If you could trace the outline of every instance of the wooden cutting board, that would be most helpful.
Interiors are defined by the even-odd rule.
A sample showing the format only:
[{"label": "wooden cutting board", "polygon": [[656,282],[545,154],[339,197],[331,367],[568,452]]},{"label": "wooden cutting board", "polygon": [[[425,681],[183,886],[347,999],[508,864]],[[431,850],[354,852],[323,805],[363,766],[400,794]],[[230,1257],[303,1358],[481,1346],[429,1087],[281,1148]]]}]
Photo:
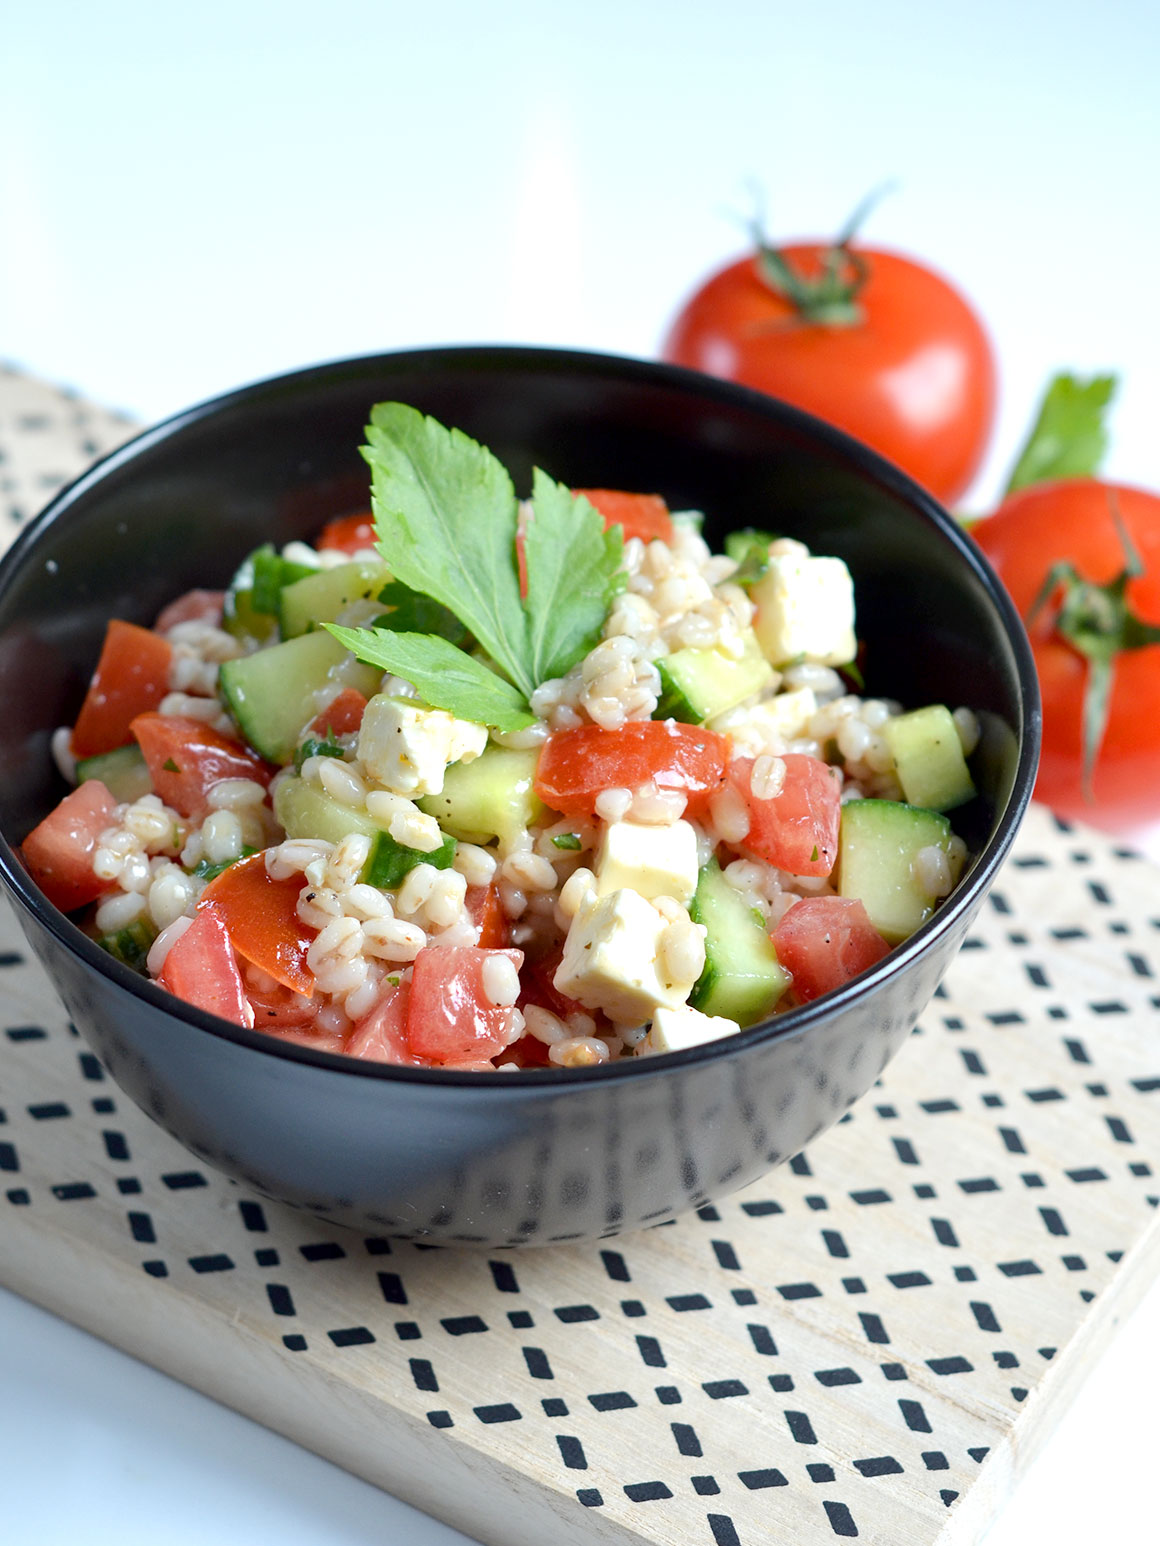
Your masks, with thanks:
[{"label": "wooden cutting board", "polygon": [[[944,986],[881,1081],[830,1134],[766,1180],[676,1223],[595,1245],[469,1255],[354,1235],[257,1197],[199,1164],[122,1097],[71,1027],[5,910],[0,927],[0,1282],[490,1544],[605,1543],[814,1546],[838,1536],[905,1546],[975,1542],[1160,1260],[1160,1038],[1160,874],[1133,854],[1034,809],[1012,857]],[[126,425],[37,384],[0,372],[0,483],[21,518]],[[22,470],[36,462],[46,482],[34,487]]]}]

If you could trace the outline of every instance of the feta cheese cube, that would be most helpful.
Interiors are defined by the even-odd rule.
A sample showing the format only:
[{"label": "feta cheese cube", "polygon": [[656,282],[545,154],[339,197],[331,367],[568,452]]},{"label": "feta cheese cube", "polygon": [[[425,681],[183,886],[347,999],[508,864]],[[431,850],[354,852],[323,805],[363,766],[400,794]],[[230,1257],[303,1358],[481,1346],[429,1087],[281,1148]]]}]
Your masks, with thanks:
[{"label": "feta cheese cube", "polygon": [[837,557],[812,556],[807,552],[792,551],[772,554],[766,574],[752,587],[750,595],[758,610],[753,625],[765,656],[777,666],[800,658],[832,666],[847,664],[856,654],[853,583],[845,563]]},{"label": "feta cheese cube", "polygon": [[652,903],[627,887],[587,901],[571,920],[561,963],[552,980],[558,991],[590,1008],[604,1010],[613,1021],[634,1026],[653,1017],[658,1006],[679,1007],[687,998],[694,982],[666,982],[660,958],[660,940],[668,924]]},{"label": "feta cheese cube", "polygon": [[696,833],[688,822],[681,820],[662,826],[647,825],[627,820],[620,820],[607,823],[596,860],[597,891],[601,896],[627,887],[648,900],[664,895],[671,896],[683,905],[691,899],[696,889],[698,873]]},{"label": "feta cheese cube", "polygon": [[373,778],[393,793],[414,797],[442,792],[446,767],[456,761],[470,762],[480,755],[488,744],[487,728],[457,718],[445,711],[427,708],[414,700],[381,693],[369,699],[359,732],[358,755]]},{"label": "feta cheese cube", "polygon": [[739,1033],[740,1028],[736,1021],[722,1016],[709,1016],[687,1006],[674,1009],[660,1007],[654,1016],[649,1037],[649,1048],[655,1052],[678,1051]]}]

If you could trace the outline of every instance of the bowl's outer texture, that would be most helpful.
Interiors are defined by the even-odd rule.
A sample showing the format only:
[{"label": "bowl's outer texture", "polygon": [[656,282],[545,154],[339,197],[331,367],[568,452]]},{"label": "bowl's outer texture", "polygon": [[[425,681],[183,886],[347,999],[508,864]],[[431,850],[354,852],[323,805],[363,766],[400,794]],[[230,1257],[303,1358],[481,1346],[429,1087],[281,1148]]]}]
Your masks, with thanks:
[{"label": "bowl's outer texture", "polygon": [[465,348],[339,362],[244,390],[168,422],[115,454],[53,502],[0,567],[0,706],[8,732],[0,749],[0,832],[14,846],[64,792],[49,755],[52,729],[74,719],[111,615],[149,624],[165,602],[192,586],[221,587],[245,554],[264,541],[311,537],[328,517],[366,506],[368,476],[358,450],[371,404],[392,398],[412,403],[491,446],[526,493],[533,464],[572,484],[660,490],[673,508],[704,508],[711,545],[737,526],[777,531],[844,558],[855,575],[867,692],[920,703],[971,704],[984,718],[979,797],[955,821],[977,856],[972,873],[931,923],[856,986],[708,1050],[583,1072],[497,1076],[369,1068],[226,1027],[133,977],[48,906],[8,851],[0,857],[23,924],[78,1026],[131,1097],[195,1153],[264,1193],[368,1229],[450,1242],[536,1242],[594,1236],[661,1219],[749,1181],[827,1128],[873,1081],[932,995],[1012,838],[1032,785],[1039,723],[1033,668],[1018,622],[989,571],[946,517],[899,473],[843,436],[767,398],[666,367],[554,351]]}]

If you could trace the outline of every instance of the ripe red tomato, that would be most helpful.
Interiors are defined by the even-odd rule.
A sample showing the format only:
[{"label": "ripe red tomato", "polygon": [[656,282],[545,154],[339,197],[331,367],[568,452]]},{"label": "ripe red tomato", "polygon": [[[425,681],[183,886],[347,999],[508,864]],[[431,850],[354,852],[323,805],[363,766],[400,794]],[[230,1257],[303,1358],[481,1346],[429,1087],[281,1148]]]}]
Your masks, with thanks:
[{"label": "ripe red tomato", "polygon": [[60,803],[25,839],[21,849],[23,859],[32,877],[53,904],[65,912],[77,910],[114,887],[112,882],[101,880],[93,871],[93,860],[101,832],[114,825],[115,801],[104,784],[94,778],[83,782],[66,796]]},{"label": "ripe red tomato", "polygon": [[[835,424],[892,460],[943,502],[952,502],[967,488],[985,452],[994,417],[996,372],[992,348],[979,318],[955,288],[930,269],[898,254],[858,246],[845,259],[855,283],[858,264],[865,265],[865,281],[852,298],[860,320],[812,321],[762,278],[760,253],[731,262],[696,290],[674,321],[662,349],[663,359],[730,379],[771,394]],[[838,250],[818,242],[778,248],[785,261],[808,280],[821,276],[826,254]]]},{"label": "ripe red tomato", "polygon": [[[1057,628],[1058,597],[1031,621],[1029,630],[1043,697],[1043,750],[1035,795],[1062,815],[1121,832],[1160,818],[1160,642],[1120,651],[1113,663],[1108,717],[1087,798],[1083,782],[1083,704],[1090,670],[1087,659],[1061,636]],[[1128,582],[1124,596],[1129,611],[1144,624],[1160,625],[1160,496],[1092,480],[1066,480],[1032,486],[1007,499],[998,511],[975,526],[971,532],[1000,575],[1025,622],[1054,564],[1068,561],[1084,580],[1103,586],[1123,572],[1129,562],[1112,512],[1116,505],[1145,571]]]},{"label": "ripe red tomato", "polygon": [[187,716],[148,713],[138,715],[129,726],[146,760],[154,789],[164,802],[184,816],[199,818],[209,813],[208,792],[217,784],[230,779],[247,779],[268,785],[275,770],[248,747],[223,735],[200,720]]},{"label": "ripe red tomato", "polygon": [[72,733],[71,748],[77,758],[86,758],[119,748],[131,740],[130,725],[136,716],[155,710],[168,691],[168,674],[173,651],[170,643],[157,634],[115,618],[108,625],[100,658]]},{"label": "ripe red tomato", "polygon": [[806,1003],[833,989],[872,966],[889,952],[890,946],[871,923],[861,900],[835,896],[804,897],[785,912],[772,937],[779,962],[791,973],[793,990],[799,1000]]},{"label": "ripe red tomato", "polygon": [[837,770],[818,759],[801,753],[786,753],[783,758],[786,770],[784,786],[775,798],[759,798],[752,793],[751,780],[754,758],[738,758],[730,764],[727,779],[745,804],[749,815],[749,831],[739,846],[759,858],[793,875],[815,877],[829,876],[837,859],[841,788]]},{"label": "ripe red tomato", "polygon": [[192,923],[169,949],[157,981],[177,997],[206,1011],[251,1029],[255,1022],[254,1009],[246,995],[232,944],[224,922],[212,909],[197,912]]},{"label": "ripe red tomato", "polygon": [[306,963],[307,952],[318,931],[299,920],[296,908],[304,883],[300,876],[275,881],[267,871],[264,854],[259,853],[230,865],[206,886],[199,901],[197,910],[211,910],[223,920],[236,953],[294,992],[308,997],[315,989],[314,975]]},{"label": "ripe red tomato", "polygon": [[606,730],[593,724],[553,733],[545,743],[537,768],[534,789],[544,803],[566,815],[593,815],[597,796],[606,789],[624,787],[634,791],[652,778],[661,789],[677,789],[686,793],[691,807],[699,807],[724,778],[728,746],[727,738],[706,728],[669,721],[631,721],[618,730]]}]

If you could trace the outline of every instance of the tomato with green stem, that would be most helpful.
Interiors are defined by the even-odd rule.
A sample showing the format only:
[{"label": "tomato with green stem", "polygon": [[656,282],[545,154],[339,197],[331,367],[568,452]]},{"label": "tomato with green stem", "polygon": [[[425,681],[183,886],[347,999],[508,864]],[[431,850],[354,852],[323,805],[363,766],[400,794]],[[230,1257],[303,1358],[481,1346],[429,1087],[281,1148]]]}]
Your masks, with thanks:
[{"label": "tomato with green stem", "polygon": [[930,267],[895,253],[854,244],[854,233],[868,206],[864,203],[836,240],[774,247],[754,224],[754,250],[722,268],[695,290],[672,323],[661,350],[663,359],[754,387],[825,419],[881,452],[946,504],[956,500],[970,484],[986,452],[995,413],[996,373],[993,351],[982,322],[962,294]]},{"label": "tomato with green stem", "polygon": [[974,527],[971,532],[1000,575],[1028,628],[1043,698],[1043,749],[1035,796],[1061,814],[1114,831],[1128,831],[1160,817],[1160,495],[1084,477],[1032,485],[1006,499],[997,512]]}]

